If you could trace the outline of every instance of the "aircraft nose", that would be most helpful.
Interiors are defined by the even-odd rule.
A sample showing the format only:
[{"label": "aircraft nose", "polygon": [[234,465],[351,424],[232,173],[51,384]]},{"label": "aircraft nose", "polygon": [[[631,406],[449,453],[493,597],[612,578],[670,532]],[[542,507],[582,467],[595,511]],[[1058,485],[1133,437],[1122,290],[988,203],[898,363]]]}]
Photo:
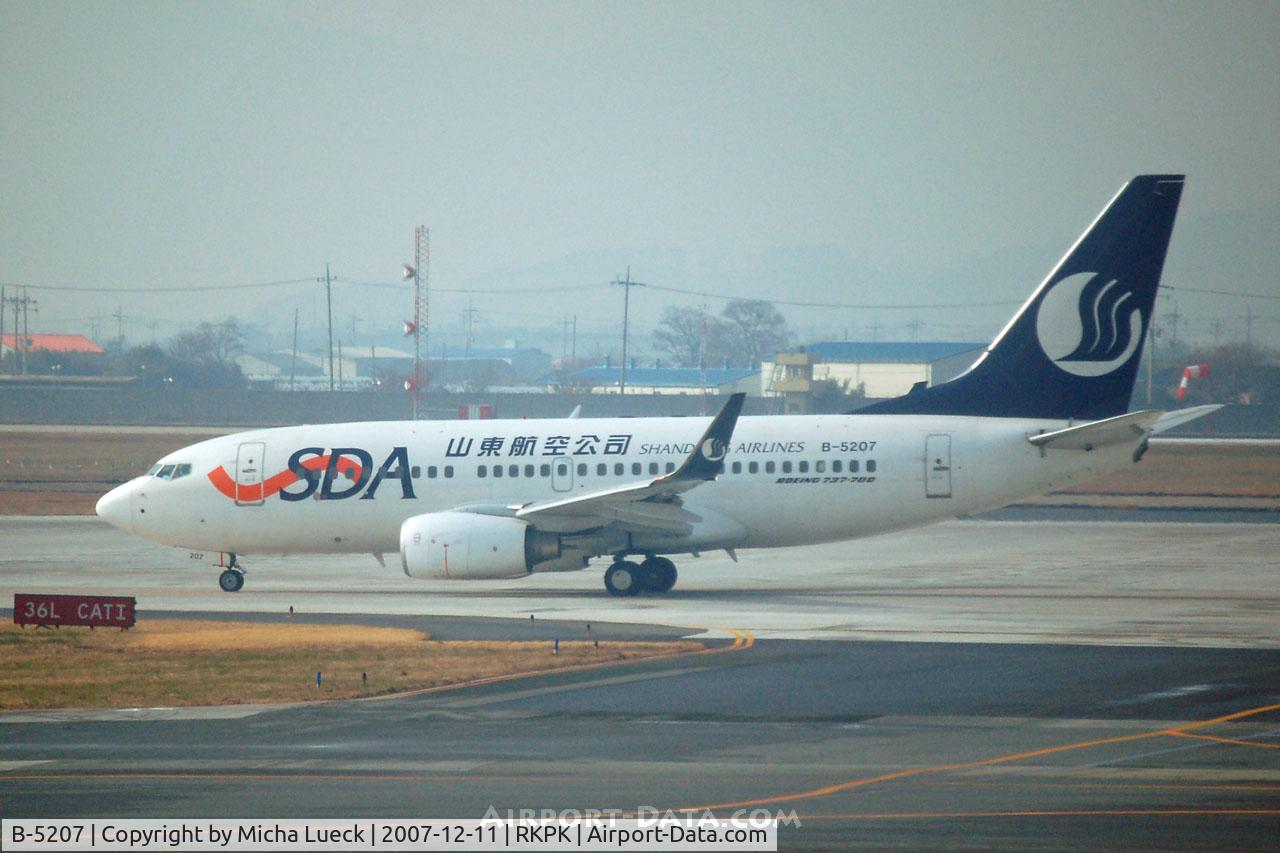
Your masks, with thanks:
[{"label": "aircraft nose", "polygon": [[95,506],[96,514],[103,520],[118,528],[133,533],[132,498],[132,483],[127,483],[116,487],[100,498]]}]

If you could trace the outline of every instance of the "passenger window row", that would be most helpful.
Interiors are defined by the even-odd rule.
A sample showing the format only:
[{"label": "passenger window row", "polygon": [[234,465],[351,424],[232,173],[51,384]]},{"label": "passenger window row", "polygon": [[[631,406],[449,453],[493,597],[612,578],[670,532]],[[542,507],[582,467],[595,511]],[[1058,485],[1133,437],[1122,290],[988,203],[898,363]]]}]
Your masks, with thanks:
[{"label": "passenger window row", "polygon": [[[834,460],[800,461],[785,460],[779,463],[772,461],[761,463],[757,461],[731,463],[730,470],[734,475],[746,472],[751,474],[764,473],[796,473],[843,474],[876,473],[877,462],[873,459],[865,460],[865,470],[861,460]],[[541,465],[477,465],[476,473],[477,478],[551,477],[552,466],[545,463]],[[613,476],[625,476],[628,472],[628,464],[619,462],[614,464],[596,463],[595,476],[609,476],[611,469]],[[656,462],[646,464],[649,476],[657,476],[664,471],[669,474],[675,470],[675,463],[667,462],[664,466]],[[646,470],[644,463],[634,462],[629,465],[631,476],[642,476]],[[586,463],[576,463],[576,475],[583,478],[589,474],[590,466]],[[557,463],[557,476],[566,476],[569,472],[569,462]],[[435,478],[436,466],[428,466],[428,478]],[[445,466],[445,477],[453,477],[453,466]],[[416,465],[413,472],[415,479],[419,474]]]},{"label": "passenger window row", "polygon": [[[438,466],[432,465],[426,467],[426,474],[428,479],[435,479],[441,474],[441,470]],[[442,472],[444,478],[453,478],[455,473],[454,465],[445,465]],[[422,470],[421,466],[412,466],[410,473],[413,479],[420,479],[422,475]]]},{"label": "passenger window row", "polygon": [[[476,477],[513,478],[519,477],[532,478],[536,476],[551,477],[552,466],[546,463],[536,467],[532,464],[520,465],[513,464],[505,466],[496,465],[477,465]],[[657,476],[664,472],[664,466],[658,462],[642,463],[636,462],[630,464],[629,468],[631,476],[643,476],[646,470],[650,476]],[[608,476],[612,467],[613,476],[626,476],[628,471],[628,464],[619,462],[611,466],[606,463],[597,463],[595,467],[596,476]],[[576,476],[587,477],[591,467],[586,463],[576,463]],[[567,476],[569,472],[569,463],[561,462],[556,465],[556,476]],[[675,463],[669,462],[665,464],[665,473],[672,473],[675,469]]]},{"label": "passenger window row", "polygon": [[[790,460],[784,460],[780,464],[770,460],[763,463],[752,461],[745,463],[738,461],[731,463],[730,470],[735,474],[746,472],[752,474],[760,473],[762,466],[764,473],[771,474],[780,472],[784,474],[795,472],[803,474],[812,472],[822,474],[829,472],[833,474],[842,474],[846,472],[850,474],[858,474],[862,472],[862,460],[854,459],[846,460],[836,460],[819,460],[812,462],[804,459],[794,463]],[[875,473],[877,469],[876,459],[865,460],[865,473],[870,474]]]}]

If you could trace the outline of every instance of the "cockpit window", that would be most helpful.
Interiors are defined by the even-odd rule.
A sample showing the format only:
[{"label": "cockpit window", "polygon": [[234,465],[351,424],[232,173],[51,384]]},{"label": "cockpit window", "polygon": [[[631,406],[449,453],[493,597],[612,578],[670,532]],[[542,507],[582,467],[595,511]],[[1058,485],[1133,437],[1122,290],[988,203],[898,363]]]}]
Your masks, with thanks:
[{"label": "cockpit window", "polygon": [[161,479],[169,480],[176,479],[190,474],[192,470],[192,465],[188,463],[165,464],[157,463],[149,469],[147,473]]}]

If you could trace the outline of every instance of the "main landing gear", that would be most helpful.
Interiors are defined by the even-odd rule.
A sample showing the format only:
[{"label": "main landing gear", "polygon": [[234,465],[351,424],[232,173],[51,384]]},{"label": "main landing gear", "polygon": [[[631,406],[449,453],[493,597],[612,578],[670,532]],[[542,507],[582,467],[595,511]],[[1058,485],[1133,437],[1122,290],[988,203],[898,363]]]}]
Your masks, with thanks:
[{"label": "main landing gear", "polygon": [[619,556],[606,572],[604,580],[605,586],[609,593],[616,596],[635,596],[642,592],[665,593],[674,587],[678,575],[676,567],[672,561],[663,557],[649,556],[639,563],[626,560]]},{"label": "main landing gear", "polygon": [[219,587],[226,592],[237,592],[241,590],[244,584],[244,570],[239,566],[235,553],[228,553],[229,560],[224,570],[219,577]]}]

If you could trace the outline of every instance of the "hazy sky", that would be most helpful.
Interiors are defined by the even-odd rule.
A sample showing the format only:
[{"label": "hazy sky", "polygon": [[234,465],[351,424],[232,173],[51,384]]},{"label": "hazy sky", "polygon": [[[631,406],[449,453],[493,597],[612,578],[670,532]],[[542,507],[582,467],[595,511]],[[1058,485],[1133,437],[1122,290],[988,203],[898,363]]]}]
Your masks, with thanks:
[{"label": "hazy sky", "polygon": [[[454,335],[469,298],[487,335],[525,328],[525,338],[559,334],[558,317],[577,313],[582,331],[620,325],[622,293],[606,284],[630,264],[636,279],[677,288],[850,303],[1003,302],[1022,299],[1126,179],[1143,171],[1183,171],[1190,175],[1167,274],[1216,267],[1221,253],[1240,269],[1271,272],[1236,289],[1280,294],[1273,266],[1280,200],[1280,5],[1274,2],[998,3],[6,3],[0,5],[0,282],[122,288],[238,284],[321,275],[326,261],[346,280],[394,282],[411,252],[414,225],[432,228],[431,282],[439,288],[512,288],[510,295],[436,293],[437,332]],[[323,316],[323,288],[306,286],[174,295],[38,293],[42,331],[77,331],[122,305],[132,337],[172,334],[180,323],[234,314],[283,332],[299,305],[308,330]],[[863,338],[874,320],[899,338],[908,319],[924,320],[926,338],[990,337],[1012,308],[895,311],[786,309],[802,336],[843,329]],[[359,340],[399,324],[406,297],[345,282],[335,287],[335,315]],[[1221,222],[1261,208],[1260,240],[1178,242],[1195,221]],[[704,301],[634,290],[637,335],[646,335],[663,304]],[[1187,298],[1180,307],[1230,318],[1245,312],[1242,301]]]}]

